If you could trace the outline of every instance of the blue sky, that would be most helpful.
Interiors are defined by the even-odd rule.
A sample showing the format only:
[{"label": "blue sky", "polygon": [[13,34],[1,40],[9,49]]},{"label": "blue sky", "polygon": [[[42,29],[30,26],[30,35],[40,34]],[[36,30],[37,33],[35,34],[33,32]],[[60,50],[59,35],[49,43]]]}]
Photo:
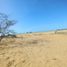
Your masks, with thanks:
[{"label": "blue sky", "polygon": [[17,32],[19,33],[30,32],[31,31],[32,32],[41,31],[45,31],[59,29],[67,28],[67,0],[0,0],[0,12],[3,13],[7,14],[10,18],[16,20],[17,22],[17,24],[11,28],[13,29]]}]

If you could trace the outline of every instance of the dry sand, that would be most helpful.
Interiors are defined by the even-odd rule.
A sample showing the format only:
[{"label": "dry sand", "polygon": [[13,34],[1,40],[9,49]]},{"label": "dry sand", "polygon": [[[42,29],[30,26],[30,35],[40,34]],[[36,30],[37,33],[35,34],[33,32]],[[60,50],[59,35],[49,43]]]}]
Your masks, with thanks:
[{"label": "dry sand", "polygon": [[[46,33],[31,33],[33,34],[28,34],[18,35],[19,38],[15,38],[13,39],[9,42],[8,43],[9,39],[5,40],[7,41],[6,43],[3,39],[4,43],[4,45],[0,45],[0,67],[67,67],[67,36],[66,34],[62,34]],[[23,38],[20,38],[21,37]]]}]

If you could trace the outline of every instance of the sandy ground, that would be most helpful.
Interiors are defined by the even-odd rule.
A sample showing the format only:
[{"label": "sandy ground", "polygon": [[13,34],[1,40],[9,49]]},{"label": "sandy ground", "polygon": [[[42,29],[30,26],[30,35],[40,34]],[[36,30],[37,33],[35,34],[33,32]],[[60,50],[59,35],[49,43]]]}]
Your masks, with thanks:
[{"label": "sandy ground", "polygon": [[[39,33],[35,34],[25,34],[20,36],[23,38],[16,38],[11,40],[15,40],[10,42],[11,43],[6,42],[4,45],[0,45],[0,67],[67,67],[67,35],[65,34],[53,34],[47,33],[49,34],[42,33],[38,34]],[[7,45],[5,44],[8,43]]]}]

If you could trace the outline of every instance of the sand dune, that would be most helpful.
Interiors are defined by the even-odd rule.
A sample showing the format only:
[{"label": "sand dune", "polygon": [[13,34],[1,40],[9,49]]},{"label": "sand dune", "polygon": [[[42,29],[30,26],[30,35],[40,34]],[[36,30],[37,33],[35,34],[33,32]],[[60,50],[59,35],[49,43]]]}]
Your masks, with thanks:
[{"label": "sand dune", "polygon": [[45,32],[41,33],[36,33],[26,34],[18,35],[16,36],[20,38],[13,38],[13,39],[11,38],[7,39],[9,38],[5,38],[8,40],[3,39],[3,41],[4,43],[0,45],[0,67],[67,67],[67,35],[65,34],[55,34],[54,32],[50,32],[44,33]]}]

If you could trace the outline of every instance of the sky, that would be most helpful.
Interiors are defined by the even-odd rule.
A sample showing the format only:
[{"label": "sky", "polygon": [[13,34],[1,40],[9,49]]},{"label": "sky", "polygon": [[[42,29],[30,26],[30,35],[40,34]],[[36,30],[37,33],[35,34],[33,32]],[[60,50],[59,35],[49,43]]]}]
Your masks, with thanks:
[{"label": "sky", "polygon": [[0,13],[4,13],[8,15],[9,17],[10,18],[17,21],[17,23],[11,28],[14,30],[19,33],[30,32],[48,31],[51,30],[62,29],[67,28],[67,0],[0,0]]}]

